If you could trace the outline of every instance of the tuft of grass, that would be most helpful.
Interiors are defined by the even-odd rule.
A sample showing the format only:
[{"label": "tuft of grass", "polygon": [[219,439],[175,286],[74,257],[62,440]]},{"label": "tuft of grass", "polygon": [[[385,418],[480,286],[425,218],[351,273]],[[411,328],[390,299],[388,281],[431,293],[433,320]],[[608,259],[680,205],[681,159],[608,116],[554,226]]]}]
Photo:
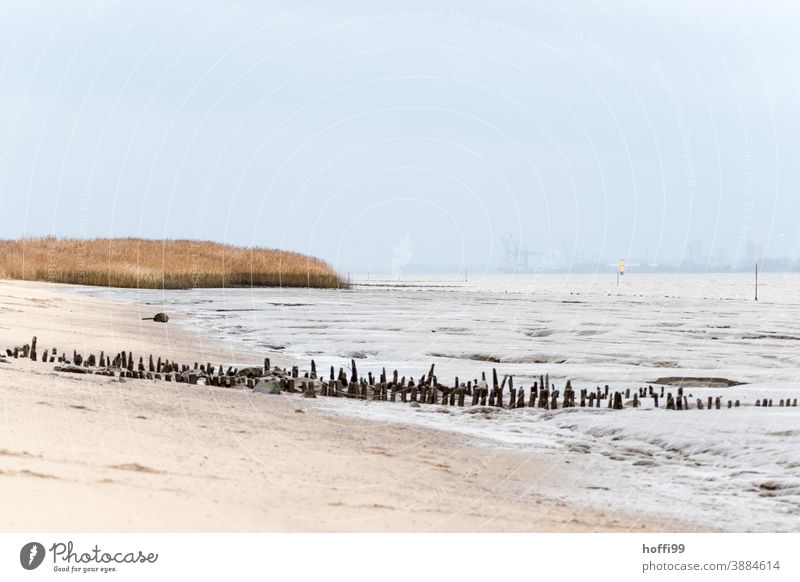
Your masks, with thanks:
[{"label": "tuft of grass", "polygon": [[207,241],[181,240],[152,240],[135,238],[79,239],[45,237],[14,240],[0,240],[0,278],[112,287],[173,289],[223,287],[282,287],[349,288],[349,283],[322,260],[298,253],[257,247],[240,247]]}]

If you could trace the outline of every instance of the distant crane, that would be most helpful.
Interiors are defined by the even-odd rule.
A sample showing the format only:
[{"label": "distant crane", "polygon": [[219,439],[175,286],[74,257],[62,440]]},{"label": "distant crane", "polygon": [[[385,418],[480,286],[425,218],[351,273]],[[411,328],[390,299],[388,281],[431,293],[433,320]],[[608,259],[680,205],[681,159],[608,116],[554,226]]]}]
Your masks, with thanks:
[{"label": "distant crane", "polygon": [[505,249],[505,261],[503,270],[509,272],[525,272],[529,271],[529,256],[541,254],[540,253],[528,251],[527,245],[522,245],[514,235],[509,234],[501,236]]}]

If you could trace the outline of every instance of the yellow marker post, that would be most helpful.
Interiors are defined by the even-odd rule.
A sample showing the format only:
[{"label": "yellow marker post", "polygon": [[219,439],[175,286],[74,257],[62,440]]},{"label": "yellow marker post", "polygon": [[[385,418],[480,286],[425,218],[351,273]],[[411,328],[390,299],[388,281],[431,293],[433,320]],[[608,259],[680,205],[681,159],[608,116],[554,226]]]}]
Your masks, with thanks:
[{"label": "yellow marker post", "polygon": [[617,286],[619,286],[620,278],[622,276],[624,276],[625,266],[625,262],[622,258],[619,262],[617,274]]}]

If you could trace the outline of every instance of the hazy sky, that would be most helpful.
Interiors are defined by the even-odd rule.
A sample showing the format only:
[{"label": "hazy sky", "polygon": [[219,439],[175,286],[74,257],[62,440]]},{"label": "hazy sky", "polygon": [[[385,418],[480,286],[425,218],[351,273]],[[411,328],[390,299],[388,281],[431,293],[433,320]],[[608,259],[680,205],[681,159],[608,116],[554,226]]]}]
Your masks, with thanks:
[{"label": "hazy sky", "polygon": [[0,0],[0,218],[3,238],[23,235],[185,237],[298,250],[326,258],[342,271],[387,271],[425,266],[495,270],[504,260],[502,237],[509,233],[540,254],[532,262],[620,258],[661,262],[678,260],[689,248],[694,259],[749,260],[756,228],[766,254],[797,259],[800,254],[800,10],[798,2],[664,1],[527,2],[522,0],[389,2],[319,1],[132,1]]}]

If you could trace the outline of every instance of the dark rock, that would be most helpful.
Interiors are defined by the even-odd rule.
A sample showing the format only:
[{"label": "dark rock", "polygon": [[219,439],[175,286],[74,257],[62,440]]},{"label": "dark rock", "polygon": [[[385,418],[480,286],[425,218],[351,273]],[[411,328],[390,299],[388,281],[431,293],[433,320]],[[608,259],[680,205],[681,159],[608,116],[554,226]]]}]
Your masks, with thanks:
[{"label": "dark rock", "polygon": [[153,321],[163,323],[167,323],[169,319],[168,315],[162,312],[159,312],[161,313],[157,313],[153,318]]}]

